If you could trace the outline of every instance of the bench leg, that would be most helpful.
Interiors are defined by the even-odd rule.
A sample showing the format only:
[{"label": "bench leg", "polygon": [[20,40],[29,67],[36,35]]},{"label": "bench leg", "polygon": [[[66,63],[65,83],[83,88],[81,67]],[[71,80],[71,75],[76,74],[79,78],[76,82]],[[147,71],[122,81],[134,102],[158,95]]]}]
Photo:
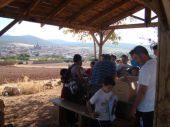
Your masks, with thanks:
[{"label": "bench leg", "polygon": [[90,122],[89,124],[90,120],[88,118],[81,115],[78,115],[78,127],[90,127]]},{"label": "bench leg", "polygon": [[58,119],[59,117],[58,123],[59,127],[68,127],[68,125],[67,122],[68,124],[66,117],[67,119],[67,110],[63,109],[65,108],[59,107],[59,112]]}]

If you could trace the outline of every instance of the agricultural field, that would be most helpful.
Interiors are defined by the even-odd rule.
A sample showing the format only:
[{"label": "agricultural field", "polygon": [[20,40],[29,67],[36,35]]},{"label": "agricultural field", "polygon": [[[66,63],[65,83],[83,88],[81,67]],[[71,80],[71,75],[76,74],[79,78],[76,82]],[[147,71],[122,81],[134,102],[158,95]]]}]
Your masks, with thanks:
[{"label": "agricultural field", "polygon": [[60,69],[58,68],[54,68],[38,67],[28,67],[20,66],[22,67],[14,66],[0,66],[0,84],[6,83],[17,82],[23,80],[24,75],[25,76],[29,77],[30,80],[43,80],[50,79],[59,78],[59,73]]},{"label": "agricultural field", "polygon": [[[37,64],[23,65],[5,66],[0,66],[0,84],[7,83],[22,81],[24,77],[25,76],[26,76],[31,80],[44,80],[55,79],[60,78],[60,77],[59,73],[61,68],[66,68],[71,64],[65,63],[60,63],[58,64]],[[89,67],[89,63],[85,63],[84,66],[85,68]]]},{"label": "agricultural field", "polygon": [[[60,75],[59,74],[61,68],[67,68],[69,64],[64,63],[62,64],[50,64],[22,65],[4,66],[0,66],[0,97],[4,102],[6,107],[5,108],[5,119],[6,123],[10,123],[14,124],[15,127],[53,127],[57,125],[57,110],[50,101],[50,99],[60,96],[61,92],[62,86],[59,82]],[[15,96],[2,96],[2,94],[1,94],[5,86],[16,87],[18,87],[21,91],[21,95]],[[52,81],[53,87],[54,88],[48,89],[44,88],[44,84],[49,83],[47,82]],[[85,68],[89,67],[89,64],[84,64]]]},{"label": "agricultural field", "polygon": [[[26,65],[4,66],[0,66],[0,99],[4,100],[5,106],[5,119],[6,123],[11,123],[15,125],[13,126],[20,127],[52,127],[56,126],[57,112],[56,108],[53,105],[50,101],[50,99],[60,96],[62,85],[58,84],[59,80],[59,74],[60,68],[64,68],[68,66],[66,65],[61,65],[52,64],[48,65]],[[21,91],[21,95],[15,96],[2,96],[1,94],[5,86],[16,87],[18,87]],[[46,89],[43,85],[52,80],[53,88],[49,89]]]}]

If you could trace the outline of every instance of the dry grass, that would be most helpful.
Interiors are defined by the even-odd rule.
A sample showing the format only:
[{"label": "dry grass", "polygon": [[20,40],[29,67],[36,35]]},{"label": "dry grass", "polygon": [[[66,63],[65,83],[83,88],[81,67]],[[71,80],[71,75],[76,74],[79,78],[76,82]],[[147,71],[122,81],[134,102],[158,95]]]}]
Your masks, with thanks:
[{"label": "dry grass", "polygon": [[[37,81],[31,80],[26,76],[24,76],[23,81],[20,81],[16,83],[8,83],[0,86],[0,90],[1,94],[4,88],[5,87],[7,86],[12,87],[16,87],[20,89],[21,93],[21,94],[25,95],[38,93],[47,90],[44,88],[44,84],[45,84],[51,80],[39,80]],[[52,83],[54,87],[58,85],[59,79],[54,79],[52,82]]]},{"label": "dry grass", "polygon": [[23,95],[17,96],[10,96],[8,97],[0,96],[0,98],[4,100],[5,104],[5,117],[6,123],[11,123],[15,125],[13,126],[20,127],[53,127],[57,125],[56,120],[57,114],[57,110],[49,100],[58,96],[60,96],[61,92],[61,85],[57,86],[58,84],[58,80],[53,81],[54,88],[49,90],[45,90],[43,86],[46,83],[50,80],[59,78],[59,73],[60,69],[58,68],[48,68],[44,67],[47,65],[45,65],[41,67],[26,67],[4,66],[0,66],[0,91],[1,93],[5,86],[17,87],[21,90],[22,94]]},{"label": "dry grass", "polygon": [[23,95],[11,97],[0,97],[4,100],[6,108],[5,107],[5,112],[6,116],[5,117],[6,123],[10,123],[14,124],[15,127],[55,127],[57,124],[57,113],[58,111],[49,100],[55,98],[60,95],[61,90],[61,86],[58,86],[51,90],[48,90],[34,94],[27,95]]}]

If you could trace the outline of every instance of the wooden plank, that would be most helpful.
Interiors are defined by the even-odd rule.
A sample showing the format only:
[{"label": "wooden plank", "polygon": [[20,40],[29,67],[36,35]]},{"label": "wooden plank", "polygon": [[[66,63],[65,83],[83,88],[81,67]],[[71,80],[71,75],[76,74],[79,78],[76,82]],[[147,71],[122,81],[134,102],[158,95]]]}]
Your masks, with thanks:
[{"label": "wooden plank", "polygon": [[94,7],[98,4],[104,0],[93,0],[93,1],[82,8],[76,13],[72,15],[72,16],[68,18],[67,22],[71,22],[75,20],[81,15],[86,12],[90,9]]},{"label": "wooden plank", "polygon": [[24,13],[24,16],[27,16],[25,17],[29,16],[33,9],[35,9],[37,6],[41,1],[42,0],[34,0],[29,7]]},{"label": "wooden plank", "polygon": [[122,6],[130,1],[131,0],[124,0],[122,1],[117,3],[112,5],[112,6],[103,11],[89,19],[90,20],[85,21],[85,25],[89,25],[98,20],[106,15],[108,15],[109,12],[113,11]]},{"label": "wooden plank", "polygon": [[45,23],[46,22],[48,22],[46,21],[54,17],[67,7],[67,5],[73,0],[63,0],[60,4],[55,7],[49,14],[42,22],[41,27],[43,27]]},{"label": "wooden plank", "polygon": [[14,20],[3,29],[0,31],[0,36],[1,36],[12,27],[20,20],[16,19]]},{"label": "wooden plank", "polygon": [[[159,0],[153,0],[155,1],[151,0],[132,0],[142,5],[151,9],[156,13],[158,14],[156,15],[161,15],[162,11],[161,13],[160,3]],[[160,4],[157,4],[158,3]]]},{"label": "wooden plank", "polygon": [[19,24],[21,23],[23,18],[27,18],[30,14],[35,7],[36,9],[36,6],[42,1],[40,0],[34,0],[28,8],[26,8],[26,9],[23,13],[19,18],[20,19]]},{"label": "wooden plank", "polygon": [[148,25],[147,27],[145,23],[137,24],[133,24],[119,25],[113,26],[109,26],[106,30],[120,29],[126,29],[139,28],[152,27],[158,27],[158,23],[156,22],[157,23],[152,23],[148,24]]},{"label": "wooden plank", "polygon": [[0,0],[0,9],[6,6],[12,2],[14,1],[12,0]]},{"label": "wooden plank", "polygon": [[118,16],[116,17],[111,18],[110,20],[103,24],[102,25],[103,30],[104,29],[108,27],[109,27],[109,25],[113,24],[129,16],[130,15],[131,15],[141,10],[142,8],[143,10],[143,7],[138,5],[139,6],[136,6],[126,12],[124,12]]},{"label": "wooden plank", "polygon": [[60,98],[56,98],[56,99],[51,100],[54,105],[62,107],[66,109],[74,112],[83,116],[93,119],[90,115],[85,112],[85,106],[79,105],[80,104],[75,104],[75,103],[64,100]]}]

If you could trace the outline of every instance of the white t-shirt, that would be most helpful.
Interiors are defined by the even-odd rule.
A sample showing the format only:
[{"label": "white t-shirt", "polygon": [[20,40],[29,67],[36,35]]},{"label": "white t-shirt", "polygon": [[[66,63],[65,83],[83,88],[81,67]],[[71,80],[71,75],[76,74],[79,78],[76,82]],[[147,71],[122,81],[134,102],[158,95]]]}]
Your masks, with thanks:
[{"label": "white t-shirt", "polygon": [[142,85],[147,86],[147,90],[143,100],[142,101],[139,105],[137,109],[142,112],[147,112],[154,111],[155,101],[155,97],[156,85],[156,81],[157,65],[157,60],[155,59],[151,59],[149,60],[144,64],[140,70],[138,82],[139,85]]},{"label": "white t-shirt", "polygon": [[96,119],[106,121],[110,120],[109,107],[109,101],[111,98],[113,94],[112,92],[107,93],[105,92],[101,89],[99,89],[93,96],[90,100],[90,103],[95,105],[95,112],[99,114],[98,118]]}]

